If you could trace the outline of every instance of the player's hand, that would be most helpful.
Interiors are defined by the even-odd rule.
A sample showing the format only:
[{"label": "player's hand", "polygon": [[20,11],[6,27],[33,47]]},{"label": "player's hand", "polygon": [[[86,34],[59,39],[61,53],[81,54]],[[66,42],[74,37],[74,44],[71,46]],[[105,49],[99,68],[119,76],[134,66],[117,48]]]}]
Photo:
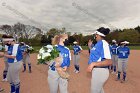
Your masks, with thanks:
[{"label": "player's hand", "polygon": [[4,53],[2,52],[0,52],[0,56],[4,56]]},{"label": "player's hand", "polygon": [[62,57],[58,57],[53,60],[57,63],[61,63],[62,61]]},{"label": "player's hand", "polygon": [[88,46],[91,50],[91,46],[93,42],[91,39],[88,41]]},{"label": "player's hand", "polygon": [[66,65],[64,68],[63,66],[63,71],[66,71],[67,69]]},{"label": "player's hand", "polygon": [[87,72],[91,72],[92,70],[96,65],[96,64],[97,63],[93,62],[88,66],[87,71]]},{"label": "player's hand", "polygon": [[54,60],[56,64],[55,63],[55,67],[60,67],[61,64],[60,64],[62,61],[62,57],[56,57],[58,58],[54,58],[56,59]]},{"label": "player's hand", "polygon": [[55,67],[58,68],[61,66],[60,63],[56,62]]}]

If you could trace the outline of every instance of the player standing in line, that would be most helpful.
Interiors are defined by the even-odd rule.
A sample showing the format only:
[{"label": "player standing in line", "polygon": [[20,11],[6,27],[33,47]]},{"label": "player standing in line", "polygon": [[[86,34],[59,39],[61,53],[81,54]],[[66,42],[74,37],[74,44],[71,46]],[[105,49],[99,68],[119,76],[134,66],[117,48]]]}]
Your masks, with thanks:
[{"label": "player standing in line", "polygon": [[26,61],[28,63],[29,71],[30,74],[32,72],[31,67],[30,57],[30,53],[29,46],[27,45],[23,42],[20,43],[20,44],[23,56],[23,64],[24,70],[21,72],[25,72],[26,70]]},{"label": "player standing in line", "polygon": [[96,29],[98,30],[94,32],[95,36],[97,42],[93,48],[91,50],[90,57],[88,63],[89,65],[87,69],[88,72],[92,72],[91,87],[91,93],[104,93],[103,87],[109,76],[109,71],[108,66],[112,64],[110,49],[109,45],[104,39],[107,34],[109,34],[110,30],[107,28],[102,27],[98,29]]},{"label": "player standing in line", "polygon": [[74,46],[73,45],[74,56],[73,54],[73,59],[75,70],[74,71],[75,73],[79,73],[79,69],[80,69],[79,65],[80,53],[82,50],[81,46],[78,45],[78,42],[74,41],[76,42],[73,42]]},{"label": "player standing in line", "polygon": [[121,41],[120,47],[117,48],[118,62],[118,75],[116,80],[118,80],[116,81],[120,80],[121,73],[123,73],[123,80],[122,78],[121,83],[125,82],[126,78],[126,74],[127,68],[128,58],[130,54],[130,49],[127,47],[128,46],[126,45],[130,43],[126,41],[122,42]]},{"label": "player standing in line", "polygon": [[58,88],[59,86],[60,93],[68,93],[68,80],[66,79],[61,78],[58,73],[56,69],[58,67],[64,68],[63,69],[63,71],[67,71],[69,66],[70,66],[70,62],[71,58],[70,50],[66,47],[65,46],[66,41],[67,43],[68,35],[66,34],[60,34],[62,35],[57,35],[53,38],[52,43],[54,46],[55,44],[57,48],[60,52],[60,56],[61,55],[63,60],[62,60],[61,64],[56,64],[56,62],[53,62],[53,64],[49,66],[48,75],[48,80],[50,91],[50,93],[58,93]]},{"label": "player standing in line", "polygon": [[113,65],[112,66],[112,71],[113,69],[112,74],[116,74],[116,71],[118,63],[117,49],[118,46],[116,40],[112,40],[111,50],[112,58]]},{"label": "player standing in line", "polygon": [[21,50],[19,46],[19,44],[16,44],[14,39],[11,37],[10,37],[8,41],[9,41],[8,44],[9,44],[8,48],[8,52],[7,54],[1,53],[0,52],[0,56],[3,56],[7,58],[7,61],[9,66],[7,76],[8,82],[10,83],[11,89],[10,93],[20,93],[20,82],[19,75],[20,69],[22,65],[22,54]]},{"label": "player standing in line", "polygon": [[[8,65],[7,58],[5,56],[4,58],[5,68],[3,72],[3,81],[2,79],[3,82],[8,80],[7,79]],[[4,53],[7,54],[8,47],[9,45],[7,39],[8,41],[8,36],[7,35],[3,35],[2,38],[2,39],[4,46]]]}]

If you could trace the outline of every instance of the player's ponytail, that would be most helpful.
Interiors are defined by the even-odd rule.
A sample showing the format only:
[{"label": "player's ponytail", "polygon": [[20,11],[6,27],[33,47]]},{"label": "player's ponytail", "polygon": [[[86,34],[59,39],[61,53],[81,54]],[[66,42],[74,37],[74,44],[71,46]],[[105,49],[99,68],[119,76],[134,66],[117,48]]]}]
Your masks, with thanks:
[{"label": "player's ponytail", "polygon": [[58,44],[60,40],[60,36],[59,35],[55,35],[53,39],[52,40],[52,45],[57,45]]},{"label": "player's ponytail", "polygon": [[53,39],[52,40],[52,45],[56,45],[59,44],[61,38],[63,38],[67,39],[68,37],[68,35],[66,34],[61,34],[59,35],[55,35]]}]

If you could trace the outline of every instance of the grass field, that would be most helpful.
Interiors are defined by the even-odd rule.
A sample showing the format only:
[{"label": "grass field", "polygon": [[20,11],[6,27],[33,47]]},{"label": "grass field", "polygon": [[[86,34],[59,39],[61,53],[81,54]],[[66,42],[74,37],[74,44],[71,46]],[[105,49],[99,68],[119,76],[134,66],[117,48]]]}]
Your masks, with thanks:
[{"label": "grass field", "polygon": [[[140,50],[140,46],[130,46],[128,47],[132,50]],[[34,46],[32,47],[36,50],[33,52],[38,52],[41,47],[42,46]],[[86,46],[82,46],[83,50],[88,50],[88,47]],[[71,49],[69,50],[72,50],[72,46],[67,46]]]}]

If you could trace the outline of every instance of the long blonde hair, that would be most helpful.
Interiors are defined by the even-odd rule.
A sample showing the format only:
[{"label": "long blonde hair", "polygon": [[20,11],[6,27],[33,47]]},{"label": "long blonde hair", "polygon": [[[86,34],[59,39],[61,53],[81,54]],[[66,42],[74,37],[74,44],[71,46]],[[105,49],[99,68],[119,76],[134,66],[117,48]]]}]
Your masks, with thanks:
[{"label": "long blonde hair", "polygon": [[52,45],[56,45],[59,44],[61,38],[67,39],[68,37],[68,35],[66,34],[61,34],[59,35],[55,35],[53,39],[52,40]]}]

